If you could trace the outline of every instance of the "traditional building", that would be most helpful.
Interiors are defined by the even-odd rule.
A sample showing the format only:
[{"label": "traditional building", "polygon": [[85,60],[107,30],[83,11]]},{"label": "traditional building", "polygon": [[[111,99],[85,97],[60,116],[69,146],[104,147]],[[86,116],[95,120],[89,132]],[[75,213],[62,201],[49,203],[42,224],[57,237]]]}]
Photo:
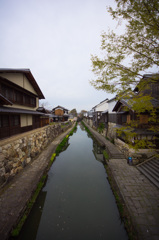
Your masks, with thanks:
[{"label": "traditional building", "polygon": [[44,99],[44,96],[32,74],[29,69],[0,69],[0,139],[8,137],[12,135],[17,134],[37,128],[41,126],[40,117],[44,114],[35,110],[39,107],[39,99]]},{"label": "traditional building", "polygon": [[92,108],[93,122],[93,126],[97,128],[99,125],[99,124],[104,122],[104,116],[102,114],[103,112],[108,110],[108,98],[104,100]]},{"label": "traditional building", "polygon": [[[154,122],[150,120],[151,113],[152,112],[147,110],[143,111],[139,114],[136,113],[133,108],[132,105],[131,99],[124,98],[119,100],[118,101],[113,110],[113,111],[117,113],[117,116],[116,123],[118,127],[123,126],[129,126],[129,125],[132,121],[136,122],[136,126],[135,126],[131,129],[137,134],[134,138],[130,140],[134,141],[136,139],[146,139],[155,143],[158,148],[159,146],[159,142],[158,138],[159,136],[159,132],[155,132],[151,130],[151,127],[156,127],[159,123],[154,123]],[[151,98],[150,103],[155,110],[156,113],[159,118],[159,75],[157,74],[153,74],[151,75],[144,75],[139,84],[135,89],[134,92],[134,96],[135,98],[141,94],[141,96],[151,96]],[[120,138],[125,141],[125,135],[123,130],[123,134],[118,138]]]},{"label": "traditional building", "polygon": [[63,107],[58,105],[58,106],[52,109],[52,114],[54,114],[55,115],[54,120],[55,121],[62,121],[60,122],[68,121],[68,117],[69,117],[68,113],[68,109],[67,109]]}]

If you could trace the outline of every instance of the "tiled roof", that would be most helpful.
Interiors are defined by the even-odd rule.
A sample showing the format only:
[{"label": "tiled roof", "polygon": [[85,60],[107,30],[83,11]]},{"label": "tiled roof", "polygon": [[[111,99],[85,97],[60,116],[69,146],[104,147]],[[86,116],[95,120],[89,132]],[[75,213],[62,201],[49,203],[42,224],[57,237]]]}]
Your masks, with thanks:
[{"label": "tiled roof", "polygon": [[23,109],[8,107],[0,107],[0,113],[17,113],[22,114],[20,113],[35,115],[45,115],[45,114],[35,111],[31,110]]},{"label": "tiled roof", "polygon": [[56,108],[61,108],[68,111],[69,110],[59,105],[58,106],[52,109],[53,110],[58,109]]}]

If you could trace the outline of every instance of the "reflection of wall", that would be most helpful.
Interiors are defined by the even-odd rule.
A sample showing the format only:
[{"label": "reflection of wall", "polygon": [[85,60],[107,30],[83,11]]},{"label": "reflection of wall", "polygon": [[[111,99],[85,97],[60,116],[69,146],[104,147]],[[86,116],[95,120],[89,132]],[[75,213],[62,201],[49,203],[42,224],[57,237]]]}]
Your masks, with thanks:
[{"label": "reflection of wall", "polygon": [[[36,237],[40,222],[42,214],[43,208],[44,206],[47,193],[48,192],[41,191],[38,197],[26,222],[23,227],[19,237],[20,238],[25,240],[26,239],[36,239]],[[29,232],[28,230],[29,228]]]},{"label": "reflection of wall", "polygon": [[99,145],[94,139],[93,141],[93,153],[96,159],[97,160],[101,162],[103,162],[103,152],[104,148]]}]

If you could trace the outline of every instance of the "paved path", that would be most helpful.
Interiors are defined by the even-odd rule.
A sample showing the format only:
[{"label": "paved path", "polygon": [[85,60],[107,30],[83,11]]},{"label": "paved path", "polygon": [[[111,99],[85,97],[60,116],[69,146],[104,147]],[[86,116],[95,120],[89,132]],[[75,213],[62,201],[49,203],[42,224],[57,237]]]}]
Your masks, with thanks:
[{"label": "paved path", "polygon": [[67,134],[71,131],[74,126],[73,126],[65,132],[60,135],[41,153],[39,157],[35,159],[32,163],[26,166],[14,179],[11,183],[7,185],[5,190],[4,191],[0,193],[0,240],[7,240],[13,227],[15,227],[20,217],[24,211],[25,207],[27,203],[30,199],[36,188],[41,178],[46,171],[48,167],[48,162],[49,164],[51,156],[55,151],[57,146]]},{"label": "paved path", "polygon": [[[159,189],[155,186],[142,174],[138,170],[135,166],[131,166],[127,164],[127,160],[123,158],[117,158],[117,154],[115,158],[109,158],[108,165],[112,173],[116,183],[118,186],[121,194],[126,205],[130,215],[133,223],[138,234],[138,239],[147,240],[159,240]],[[96,131],[91,128],[87,125],[94,136],[100,142],[106,146],[111,156],[111,151],[113,157],[113,153],[115,146],[113,147],[111,143],[102,136]]]}]

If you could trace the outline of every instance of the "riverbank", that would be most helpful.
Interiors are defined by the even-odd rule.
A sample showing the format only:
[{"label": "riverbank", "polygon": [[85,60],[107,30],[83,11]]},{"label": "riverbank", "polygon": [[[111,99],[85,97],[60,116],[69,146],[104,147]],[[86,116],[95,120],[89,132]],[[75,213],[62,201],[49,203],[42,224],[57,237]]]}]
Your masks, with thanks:
[{"label": "riverbank", "polygon": [[[85,121],[84,123],[89,130],[101,145],[105,147],[109,155],[109,160],[107,161],[108,169],[108,174],[112,180],[111,184],[113,184],[113,188],[117,191],[119,196],[123,202],[123,207],[127,209],[124,214],[126,214],[127,219],[132,223],[132,227],[130,230],[130,223],[127,229],[131,231],[130,234],[131,239],[154,240],[159,239],[159,189],[150,182],[145,176],[141,174],[135,166],[128,165],[126,159],[122,155],[118,149],[112,143],[107,140],[96,131],[89,126]],[[136,233],[134,235],[134,228]],[[128,210],[128,216],[126,211]]]},{"label": "riverbank", "polygon": [[75,125],[73,126],[55,138],[49,145],[34,161],[26,166],[19,174],[15,176],[14,180],[9,183],[3,190],[0,194],[0,239],[4,240],[8,239],[12,230],[17,224],[24,212],[27,204],[31,198],[35,191],[40,180],[45,173],[47,173],[49,163],[52,155],[55,151],[57,147],[61,142],[71,131]]}]

